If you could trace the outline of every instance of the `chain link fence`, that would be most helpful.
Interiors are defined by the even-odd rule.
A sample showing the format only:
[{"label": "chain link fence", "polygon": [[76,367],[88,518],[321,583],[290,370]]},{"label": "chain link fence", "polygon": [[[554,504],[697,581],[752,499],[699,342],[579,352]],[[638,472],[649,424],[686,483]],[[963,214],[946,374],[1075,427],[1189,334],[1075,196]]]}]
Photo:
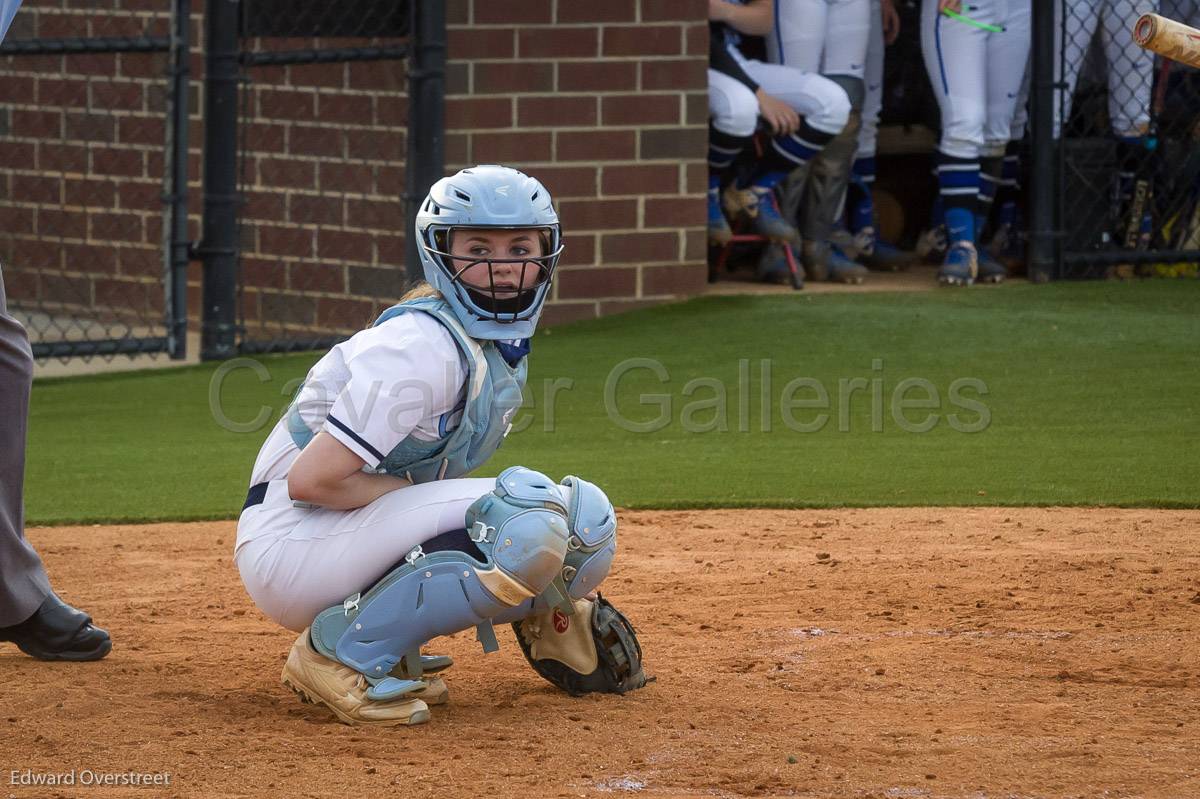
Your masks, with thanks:
[{"label": "chain link fence", "polygon": [[1061,0],[1056,5],[1056,83],[1055,136],[1061,141],[1058,204],[1061,233],[1061,277],[1085,277],[1196,274],[1200,251],[1200,83],[1196,70],[1171,62],[1137,46],[1132,39],[1133,24],[1142,12],[1159,11],[1158,3],[1133,0],[1110,0],[1106,4]]},{"label": "chain link fence", "polygon": [[370,324],[380,309],[400,296],[405,288],[405,168],[410,10],[407,4],[379,0],[329,4],[250,0],[243,3],[238,141],[239,233],[238,296],[238,351],[242,353],[326,348]]},{"label": "chain link fence", "polygon": [[[0,76],[0,254],[11,312],[26,326],[36,358],[112,358],[120,354],[163,353],[182,359],[185,345],[186,218],[182,227],[173,223],[182,210],[173,187],[185,174],[187,90],[187,3],[181,2],[146,11],[109,11],[27,0],[0,48],[4,72]],[[182,104],[183,126],[172,112]]]}]

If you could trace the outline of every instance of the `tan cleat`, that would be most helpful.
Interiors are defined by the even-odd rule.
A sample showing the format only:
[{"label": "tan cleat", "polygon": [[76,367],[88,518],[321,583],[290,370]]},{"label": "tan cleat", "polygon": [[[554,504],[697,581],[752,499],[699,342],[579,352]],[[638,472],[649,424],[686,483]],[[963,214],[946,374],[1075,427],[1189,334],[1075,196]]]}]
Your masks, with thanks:
[{"label": "tan cleat", "polygon": [[[402,697],[387,701],[376,701],[365,697],[369,684],[362,675],[345,665],[325,657],[312,648],[307,627],[295,642],[284,666],[281,678],[283,684],[298,694],[302,701],[326,706],[344,723],[350,725],[414,725],[427,722],[431,718],[427,704],[422,698]],[[444,694],[440,701],[446,701]]]},{"label": "tan cleat", "polygon": [[446,704],[449,699],[449,691],[447,686],[443,679],[435,676],[436,677],[426,677],[423,681],[427,684],[426,688],[414,692],[412,696],[422,701],[429,706]]}]

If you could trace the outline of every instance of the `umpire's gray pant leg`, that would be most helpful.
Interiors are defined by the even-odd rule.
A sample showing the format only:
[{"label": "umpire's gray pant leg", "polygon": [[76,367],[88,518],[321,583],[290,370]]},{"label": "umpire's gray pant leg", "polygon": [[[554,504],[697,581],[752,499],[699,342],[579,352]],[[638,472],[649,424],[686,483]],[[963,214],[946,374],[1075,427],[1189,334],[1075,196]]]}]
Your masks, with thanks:
[{"label": "umpire's gray pant leg", "polygon": [[23,486],[29,398],[32,380],[33,362],[29,341],[23,326],[8,314],[2,272],[0,267],[0,627],[17,624],[32,616],[50,591],[49,581],[39,556],[24,537]]}]

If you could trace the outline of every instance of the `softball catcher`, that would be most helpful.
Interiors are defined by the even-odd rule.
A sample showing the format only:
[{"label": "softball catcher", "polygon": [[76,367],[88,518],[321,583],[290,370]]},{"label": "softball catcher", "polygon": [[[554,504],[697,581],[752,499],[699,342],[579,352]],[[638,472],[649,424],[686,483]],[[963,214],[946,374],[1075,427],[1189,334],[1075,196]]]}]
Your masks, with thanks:
[{"label": "softball catcher", "polygon": [[299,634],[283,668],[282,681],[305,700],[324,704],[345,724],[417,724],[429,720],[429,705],[447,702],[448,690],[439,676],[451,660],[419,651],[432,638],[474,628],[486,652],[498,648],[492,624],[513,623],[524,655],[538,673],[570,694],[629,691],[644,685],[640,646],[627,619],[595,591],[608,572],[616,550],[617,518],[602,489],[574,475],[557,482],[536,471],[514,466],[493,479],[463,477],[483,464],[502,442],[521,403],[529,347],[562,250],[561,228],[548,191],[539,181],[504,166],[476,166],[436,182],[419,210],[416,229],[426,283],[384,312],[372,326],[333,348],[310,371],[294,400],[259,452],[238,527],[235,559],[248,592],[265,614]]}]

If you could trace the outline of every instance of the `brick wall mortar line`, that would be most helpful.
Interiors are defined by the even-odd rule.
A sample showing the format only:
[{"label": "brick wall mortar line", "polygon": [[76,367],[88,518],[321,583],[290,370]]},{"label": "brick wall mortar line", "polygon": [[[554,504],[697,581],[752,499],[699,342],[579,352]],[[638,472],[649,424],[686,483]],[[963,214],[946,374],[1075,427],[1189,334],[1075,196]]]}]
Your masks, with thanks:
[{"label": "brick wall mortar line", "polygon": [[[544,23],[527,23],[521,25],[520,30],[542,30],[548,32],[560,29],[600,29],[603,37],[603,31],[608,28],[626,28],[630,27],[657,28],[668,28],[677,27],[683,30],[697,23],[684,20],[672,20],[648,22],[640,24],[635,20],[618,22],[614,21],[562,23],[558,22]],[[504,23],[452,24],[446,26],[448,31],[459,30],[469,31],[474,30],[511,29],[515,27],[512,22]],[[570,0],[574,2],[583,2],[586,0]]]},{"label": "brick wall mortar line", "polygon": [[[627,63],[681,61],[699,61],[699,57],[680,54],[648,54],[628,56],[553,56],[553,63]],[[551,59],[545,58],[535,58],[521,59],[509,57],[501,58],[478,57],[474,58],[450,59],[449,63],[462,63],[491,65],[502,64],[533,63],[545,63]],[[688,91],[700,91],[697,87]],[[307,89],[312,87],[302,87]]]}]

